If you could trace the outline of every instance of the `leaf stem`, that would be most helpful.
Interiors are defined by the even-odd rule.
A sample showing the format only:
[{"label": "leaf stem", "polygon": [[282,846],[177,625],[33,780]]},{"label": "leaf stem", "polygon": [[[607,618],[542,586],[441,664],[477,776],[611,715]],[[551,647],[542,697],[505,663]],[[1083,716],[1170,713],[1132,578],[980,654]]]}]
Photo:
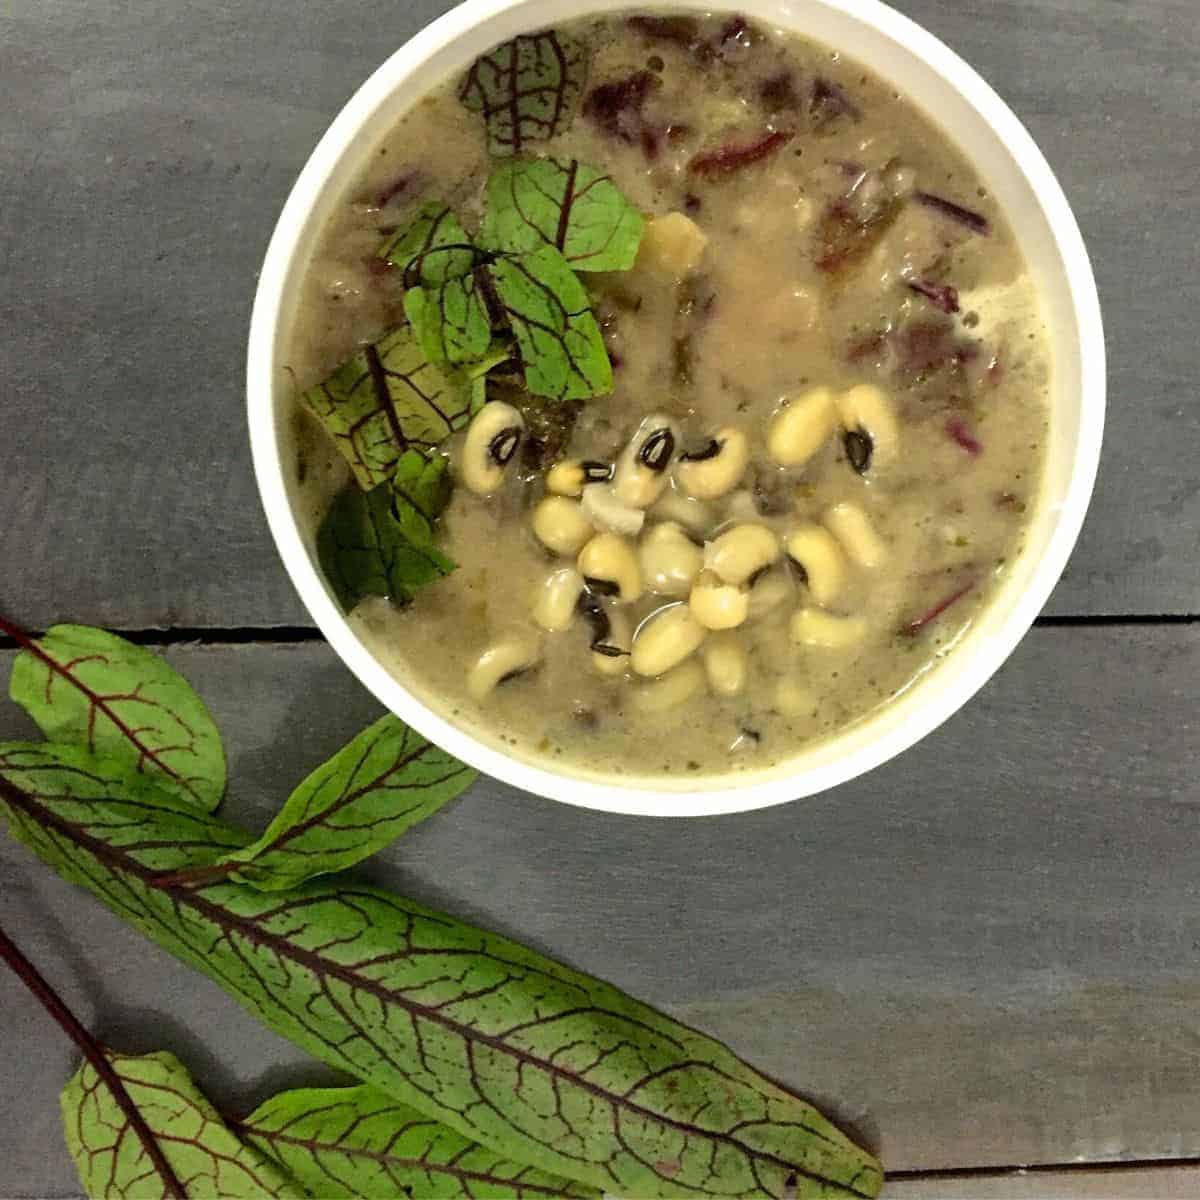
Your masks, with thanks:
[{"label": "leaf stem", "polygon": [[144,1149],[150,1161],[161,1178],[167,1195],[177,1200],[187,1200],[187,1194],[153,1134],[126,1089],[100,1044],[77,1019],[47,981],[0,927],[0,957],[42,1005],[79,1049],[109,1090]]}]

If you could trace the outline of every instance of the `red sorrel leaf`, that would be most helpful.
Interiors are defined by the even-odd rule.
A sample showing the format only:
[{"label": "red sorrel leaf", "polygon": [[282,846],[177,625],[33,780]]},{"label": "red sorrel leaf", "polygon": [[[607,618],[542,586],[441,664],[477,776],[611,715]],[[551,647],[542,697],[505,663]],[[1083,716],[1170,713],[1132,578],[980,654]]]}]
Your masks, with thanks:
[{"label": "red sorrel leaf", "polygon": [[257,842],[224,858],[237,877],[264,891],[287,890],[310,878],[346,869],[375,853],[469,787],[477,773],[412,730],[390,713],[362,732],[329,761],[321,765],[300,784]]},{"label": "red sorrel leaf", "polygon": [[90,751],[118,759],[155,780],[161,787],[209,812],[217,808],[225,791],[226,765],[220,735],[205,705],[189,684],[163,658],[106,631],[80,625],[58,625],[36,640],[0,617],[0,629],[23,648],[15,661],[10,682],[10,697],[23,707],[50,741],[82,744]]},{"label": "red sorrel leaf", "polygon": [[[268,1197],[291,1198],[307,1195],[269,1156],[242,1141],[230,1130],[175,1056],[162,1052],[137,1057],[109,1052],[107,1059],[185,1189],[178,1194],[193,1200],[252,1200]],[[152,1178],[139,1142],[129,1136],[129,1121],[91,1063],[85,1062],[66,1086],[61,1098],[65,1137],[85,1191],[91,1197],[155,1197],[164,1194],[160,1180]]]},{"label": "red sorrel leaf", "polygon": [[794,1181],[798,1197],[876,1196],[883,1182],[879,1166],[803,1099],[759,1074],[718,1043],[603,984],[510,941],[472,928],[392,894],[352,881],[311,882],[279,897],[228,880],[201,887],[156,887],[162,875],[213,862],[245,837],[210,817],[152,792],[135,777],[102,772],[75,747],[0,746],[0,808],[15,835],[68,879],[82,884],[152,939],[218,982],[260,1019],[310,1052],[503,1155],[619,1195],[781,1197]]},{"label": "red sorrel leaf", "polygon": [[314,1196],[343,1200],[395,1200],[399,1197],[416,1197],[420,1200],[471,1200],[480,1197],[544,1200],[553,1196],[576,1200],[598,1200],[598,1190],[539,1170],[490,1151],[371,1086],[299,1089],[275,1095],[241,1121],[231,1122],[241,1137],[288,1172]]},{"label": "red sorrel leaf", "polygon": [[573,38],[550,31],[517,37],[478,59],[469,70],[459,89],[459,98],[468,109],[482,114],[488,128],[490,152],[497,156],[519,155],[533,143],[549,140],[570,126],[586,81],[588,66],[583,46]]},{"label": "red sorrel leaf", "polygon": [[487,207],[481,238],[486,249],[520,254],[548,245],[556,247],[575,271],[624,271],[633,266],[644,227],[643,218],[604,172],[573,159],[564,161],[547,158],[502,164],[492,172],[487,185]]}]

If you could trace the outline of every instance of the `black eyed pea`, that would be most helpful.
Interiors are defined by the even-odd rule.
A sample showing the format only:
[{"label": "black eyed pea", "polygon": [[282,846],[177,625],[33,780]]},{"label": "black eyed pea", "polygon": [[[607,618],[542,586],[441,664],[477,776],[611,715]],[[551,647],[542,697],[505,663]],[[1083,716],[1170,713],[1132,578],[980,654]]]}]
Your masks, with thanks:
[{"label": "black eyed pea", "polygon": [[773,695],[773,707],[780,715],[795,717],[812,715],[818,710],[818,702],[813,692],[795,679],[785,677],[777,681]]},{"label": "black eyed pea", "polygon": [[468,673],[467,690],[471,697],[478,702],[484,701],[498,685],[532,669],[541,661],[541,645],[539,639],[531,634],[515,633],[502,638],[482,652]]},{"label": "black eyed pea", "polygon": [[684,662],[659,678],[642,683],[633,689],[632,698],[635,709],[644,716],[666,713],[678,709],[703,691],[706,683],[706,673],[701,664],[692,659]]},{"label": "black eyed pea", "polygon": [[749,459],[749,447],[745,434],[736,428],[726,427],[716,431],[708,446],[702,450],[682,455],[675,469],[675,477],[679,484],[690,496],[703,500],[720,499],[738,486],[744,476]]},{"label": "black eyed pea", "polygon": [[576,555],[593,534],[593,526],[584,514],[579,502],[560,496],[547,496],[540,501],[533,511],[531,522],[533,532],[539,541],[553,553],[564,557]]},{"label": "black eyed pea", "polygon": [[584,590],[584,579],[574,567],[563,567],[553,570],[539,587],[532,609],[534,623],[549,633],[563,632],[571,626],[576,615],[578,602]]},{"label": "black eyed pea", "polygon": [[680,525],[673,522],[665,522],[652,526],[643,536],[637,550],[645,588],[654,594],[680,598],[686,597],[702,568],[703,554]]},{"label": "black eyed pea", "polygon": [[744,623],[749,613],[749,590],[743,587],[725,582],[713,572],[704,571],[698,578],[689,595],[688,606],[696,622],[707,630],[725,630],[734,628]]},{"label": "black eyed pea", "polygon": [[872,467],[885,468],[895,462],[899,453],[899,429],[892,404],[882,390],[873,385],[858,385],[839,395],[836,404],[839,418],[844,431],[843,442],[848,460],[857,472],[865,475]]},{"label": "black eyed pea", "polygon": [[600,601],[598,615],[589,618],[593,631],[590,654],[592,669],[601,675],[609,677],[622,677],[629,671],[633,631],[627,611],[617,603]]},{"label": "black eyed pea", "polygon": [[744,523],[734,526],[704,546],[704,567],[717,575],[726,583],[741,585],[774,563],[780,556],[779,539],[769,527],[757,523]]},{"label": "black eyed pea", "polygon": [[792,582],[783,569],[775,568],[765,572],[758,577],[749,589],[748,621],[757,621],[773,612],[793,597],[794,591]]},{"label": "black eyed pea", "polygon": [[747,654],[739,637],[731,633],[722,633],[707,639],[700,652],[710,691],[717,696],[728,698],[741,694],[745,689],[748,667]]},{"label": "black eyed pea", "polygon": [[845,649],[860,642],[866,637],[868,630],[867,622],[861,618],[837,616],[813,608],[802,608],[793,615],[790,626],[790,634],[794,643],[804,646],[831,650]]},{"label": "black eyed pea", "polygon": [[546,491],[551,494],[577,498],[581,496],[585,485],[592,483],[607,483],[612,477],[612,467],[608,464],[596,461],[582,461],[570,459],[557,462],[550,468],[545,477]]},{"label": "black eyed pea", "polygon": [[672,485],[666,489],[661,497],[648,511],[647,515],[655,521],[673,521],[697,537],[704,538],[717,522],[712,511],[707,504],[686,494],[677,486]]},{"label": "black eyed pea", "polygon": [[630,666],[637,675],[656,676],[664,674],[681,663],[697,650],[707,637],[707,630],[695,620],[687,604],[679,603],[657,610],[645,619],[634,633]]},{"label": "black eyed pea", "polygon": [[503,482],[507,468],[515,456],[525,428],[524,418],[516,408],[503,402],[494,401],[484,405],[470,423],[462,446],[459,467],[460,477],[469,490],[479,495],[488,495],[496,491]]},{"label": "black eyed pea", "polygon": [[618,500],[612,483],[590,483],[583,487],[581,504],[583,515],[595,528],[629,536],[637,536],[644,524],[646,514],[642,509],[629,506]]},{"label": "black eyed pea", "polygon": [[822,607],[828,607],[842,591],[845,574],[845,559],[837,541],[827,529],[815,524],[804,524],[791,531],[786,537],[784,543],[787,556],[796,566],[813,600]]},{"label": "black eyed pea", "polygon": [[747,489],[740,489],[731,494],[726,502],[725,515],[728,520],[746,523],[756,523],[759,519],[760,515],[752,492]]},{"label": "black eyed pea", "polygon": [[631,544],[619,535],[604,531],[591,538],[580,550],[577,561],[577,569],[592,590],[615,595],[623,604],[638,600],[643,590],[642,578],[637,556]]},{"label": "black eyed pea", "polygon": [[888,556],[887,547],[862,508],[850,502],[842,502],[827,509],[823,519],[826,526],[841,544],[847,556],[858,565],[867,569],[873,569],[881,565]]},{"label": "black eyed pea", "polygon": [[779,411],[772,421],[767,434],[767,449],[772,460],[784,467],[799,466],[808,460],[822,445],[832,433],[837,419],[833,393],[829,388],[819,387],[805,392]]},{"label": "black eyed pea", "polygon": [[646,509],[662,495],[670,481],[669,472],[679,435],[675,423],[663,414],[652,414],[644,419],[616,462],[613,477],[613,488],[617,499],[623,504],[636,508]]}]

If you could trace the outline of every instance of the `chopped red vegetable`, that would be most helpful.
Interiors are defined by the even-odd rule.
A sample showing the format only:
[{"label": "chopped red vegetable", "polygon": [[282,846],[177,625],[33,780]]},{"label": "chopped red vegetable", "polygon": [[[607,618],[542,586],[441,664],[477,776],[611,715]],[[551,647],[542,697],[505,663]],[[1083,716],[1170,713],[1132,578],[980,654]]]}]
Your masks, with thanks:
[{"label": "chopped red vegetable", "polygon": [[688,172],[713,180],[728,176],[748,166],[768,158],[794,137],[794,131],[777,130],[769,133],[749,144],[728,144],[715,150],[697,155],[688,165]]},{"label": "chopped red vegetable", "polygon": [[972,457],[978,457],[983,451],[983,446],[973,434],[962,419],[957,417],[951,417],[946,422],[945,431],[951,439]]},{"label": "chopped red vegetable", "polygon": [[642,110],[649,96],[661,86],[661,81],[651,71],[641,70],[622,79],[596,86],[583,101],[583,114],[594,122],[605,132],[629,144],[636,144],[643,139],[645,125]]},{"label": "chopped red vegetable", "polygon": [[918,202],[967,227],[977,234],[986,235],[990,233],[990,224],[981,214],[941,197],[922,191],[916,191],[915,198]]},{"label": "chopped red vegetable", "polygon": [[794,76],[791,71],[786,69],[763,80],[759,87],[759,97],[772,113],[787,110],[797,110],[800,106],[800,98],[796,90]]},{"label": "chopped red vegetable", "polygon": [[812,86],[809,107],[810,114],[817,126],[821,129],[840,117],[848,117],[857,120],[861,117],[861,111],[841,86],[824,78],[819,77],[814,80]]},{"label": "chopped red vegetable", "polygon": [[939,284],[924,280],[917,280],[908,282],[909,289],[922,295],[941,311],[947,314],[953,314],[958,312],[960,308],[958,291],[954,286]]},{"label": "chopped red vegetable", "polygon": [[383,208],[402,195],[417,182],[423,179],[420,172],[413,170],[399,176],[379,193],[375,200],[377,207]]},{"label": "chopped red vegetable", "polygon": [[920,633],[924,628],[939,617],[954,604],[970,592],[974,586],[974,582],[970,582],[960,588],[923,614],[901,627],[899,632],[903,636],[913,637]]}]

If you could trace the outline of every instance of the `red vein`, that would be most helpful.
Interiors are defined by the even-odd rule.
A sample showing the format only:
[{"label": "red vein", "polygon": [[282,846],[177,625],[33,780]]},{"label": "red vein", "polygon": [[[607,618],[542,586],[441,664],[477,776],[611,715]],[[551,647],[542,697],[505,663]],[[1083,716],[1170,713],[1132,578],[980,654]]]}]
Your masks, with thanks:
[{"label": "red vein", "polygon": [[167,1194],[177,1200],[187,1200],[187,1195],[162,1149],[101,1046],[78,1020],[33,964],[0,927],[0,956],[78,1048],[106,1086],[163,1182]]},{"label": "red vein", "polygon": [[142,761],[147,759],[153,762],[159,770],[178,782],[197,800],[203,799],[186,779],[166,763],[154,749],[144,744],[137,736],[137,732],[126,723],[110,706],[106,697],[102,697],[40,646],[30,635],[0,614],[0,632],[11,638],[50,669],[75,686],[87,699],[93,710],[89,718],[89,730],[94,722],[94,709],[103,712],[121,734],[135,746],[139,753],[139,770]]}]

